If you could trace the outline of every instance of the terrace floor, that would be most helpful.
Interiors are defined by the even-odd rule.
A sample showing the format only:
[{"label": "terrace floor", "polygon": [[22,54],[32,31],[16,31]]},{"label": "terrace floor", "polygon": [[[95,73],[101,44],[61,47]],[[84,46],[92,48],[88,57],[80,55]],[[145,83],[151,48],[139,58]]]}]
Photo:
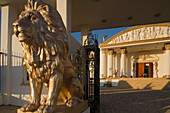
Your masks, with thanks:
[{"label": "terrace floor", "polygon": [[[143,90],[125,89],[118,89],[115,87],[101,87],[100,90],[100,113],[170,113],[170,90],[149,90],[151,89]],[[21,107],[15,106],[0,106],[0,113],[16,113],[16,110]]]},{"label": "terrace floor", "polygon": [[151,89],[146,90],[142,90],[126,89],[118,89],[115,87],[101,87],[100,90],[100,113],[170,113],[170,90],[149,90]]}]

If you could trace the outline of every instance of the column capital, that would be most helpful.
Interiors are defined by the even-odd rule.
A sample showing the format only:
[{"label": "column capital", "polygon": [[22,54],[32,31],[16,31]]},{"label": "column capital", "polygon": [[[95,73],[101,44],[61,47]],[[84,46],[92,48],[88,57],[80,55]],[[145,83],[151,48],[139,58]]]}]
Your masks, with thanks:
[{"label": "column capital", "polygon": [[116,52],[113,52],[113,57],[117,56],[116,55]]},{"label": "column capital", "polygon": [[165,50],[170,50],[170,44],[165,44]]},{"label": "column capital", "polygon": [[109,49],[108,51],[109,55],[113,55],[114,51],[113,49]]},{"label": "column capital", "polygon": [[102,49],[99,50],[104,54],[106,54],[106,50]]},{"label": "column capital", "polygon": [[126,54],[126,48],[121,48],[121,54]]}]

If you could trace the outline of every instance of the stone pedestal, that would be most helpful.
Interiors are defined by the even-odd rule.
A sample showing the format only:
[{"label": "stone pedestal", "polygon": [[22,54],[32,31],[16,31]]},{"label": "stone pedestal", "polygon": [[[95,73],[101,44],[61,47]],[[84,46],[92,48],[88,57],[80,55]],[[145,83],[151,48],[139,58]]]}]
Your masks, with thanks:
[{"label": "stone pedestal", "polygon": [[[58,104],[57,109],[54,113],[90,113],[90,109],[88,107],[88,101],[83,101],[85,102],[80,103],[77,105],[73,107],[68,107],[64,105],[59,105]],[[19,109],[18,108],[17,113],[38,113],[38,111],[32,112],[23,112]]]}]

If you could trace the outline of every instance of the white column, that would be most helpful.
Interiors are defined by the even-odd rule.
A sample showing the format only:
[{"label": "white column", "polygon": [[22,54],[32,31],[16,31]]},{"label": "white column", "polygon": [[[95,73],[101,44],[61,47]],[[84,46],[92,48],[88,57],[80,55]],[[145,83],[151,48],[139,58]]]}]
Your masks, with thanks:
[{"label": "white column", "polygon": [[[8,47],[9,49],[9,44],[8,46],[10,38],[9,35],[9,30],[8,32],[9,28],[9,6],[3,6],[5,7],[1,7],[1,18],[2,16],[1,21],[1,49],[3,52],[4,53],[9,54]],[[0,84],[4,85],[2,87],[2,91],[3,89],[2,93],[7,93],[7,102],[3,102],[8,105],[10,101],[10,71],[11,73],[10,68],[9,60],[10,61],[12,61],[8,58],[10,58],[8,54],[7,58],[7,62],[1,61],[3,62],[2,66],[3,65],[1,74],[2,78],[2,83]],[[4,79],[7,78],[7,81],[3,81],[3,79]],[[7,70],[5,68],[5,66],[7,66]],[[6,73],[5,70],[7,71]],[[6,88],[8,89],[5,89]]]},{"label": "white column", "polygon": [[5,6],[1,7],[1,51],[4,50],[5,51],[6,50],[7,52],[8,45],[7,47],[8,39],[8,35],[9,31],[8,33],[9,27],[9,22],[8,24],[9,18],[9,6]]},{"label": "white column", "polygon": [[165,51],[166,49],[165,54],[165,67],[164,65],[165,69],[165,75],[170,76],[170,44],[165,44]]},{"label": "white column", "polygon": [[82,26],[81,29],[81,42],[82,46],[84,46],[84,42],[87,38],[90,30],[89,27],[90,26]]},{"label": "white column", "polygon": [[11,5],[6,5],[8,6],[2,6],[1,9],[1,50],[2,52],[7,54],[7,62],[5,62],[3,61],[1,72],[2,79],[2,83],[1,84],[3,85],[2,89],[2,93],[8,94],[7,95],[7,101],[2,103],[9,105],[10,103],[11,89],[10,85],[11,81],[11,53],[12,47],[11,49],[12,45],[11,47],[12,43],[12,40],[11,40],[13,32],[13,28],[12,24],[17,18],[17,11],[16,7]]},{"label": "white column", "polygon": [[71,33],[71,0],[56,0],[56,8],[60,14],[64,23],[68,33]]},{"label": "white column", "polygon": [[108,69],[107,73],[108,71],[107,78],[109,77],[113,77],[113,50],[108,50],[108,64],[107,62],[108,66],[107,69]]},{"label": "white column", "polygon": [[107,76],[107,59],[106,50],[100,49],[100,78],[106,78]]},{"label": "white column", "polygon": [[113,53],[113,78],[117,77],[116,76],[116,60],[115,62],[116,53]]},{"label": "white column", "polygon": [[69,56],[71,53],[75,53],[77,49],[78,49],[82,46],[81,45],[78,41],[74,39],[75,38],[71,36],[71,6],[72,0],[56,0],[56,8],[61,16],[62,19],[67,31],[67,34],[69,42],[69,46],[70,50],[69,51]]},{"label": "white column", "polygon": [[136,76],[136,72],[135,74],[136,70],[135,66],[136,68],[135,64],[135,60],[134,56],[131,56],[131,75],[134,79]]},{"label": "white column", "polygon": [[121,63],[120,68],[121,66],[120,71],[120,76],[126,76],[126,50],[127,49],[123,48],[121,50],[121,59],[120,63],[121,61],[120,65]]}]

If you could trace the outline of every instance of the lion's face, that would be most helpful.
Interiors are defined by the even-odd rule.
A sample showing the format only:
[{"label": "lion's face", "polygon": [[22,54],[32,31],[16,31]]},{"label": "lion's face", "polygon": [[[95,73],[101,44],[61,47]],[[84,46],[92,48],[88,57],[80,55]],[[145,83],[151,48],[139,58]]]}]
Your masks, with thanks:
[{"label": "lion's face", "polygon": [[39,12],[35,10],[36,11],[32,10],[32,11],[22,12],[20,15],[18,20],[13,23],[14,31],[14,32],[18,38],[19,41],[22,42],[28,42],[33,40],[36,36],[36,34],[37,36],[40,29],[39,26],[40,28],[40,24],[42,24],[43,20],[42,22],[43,18]]}]

